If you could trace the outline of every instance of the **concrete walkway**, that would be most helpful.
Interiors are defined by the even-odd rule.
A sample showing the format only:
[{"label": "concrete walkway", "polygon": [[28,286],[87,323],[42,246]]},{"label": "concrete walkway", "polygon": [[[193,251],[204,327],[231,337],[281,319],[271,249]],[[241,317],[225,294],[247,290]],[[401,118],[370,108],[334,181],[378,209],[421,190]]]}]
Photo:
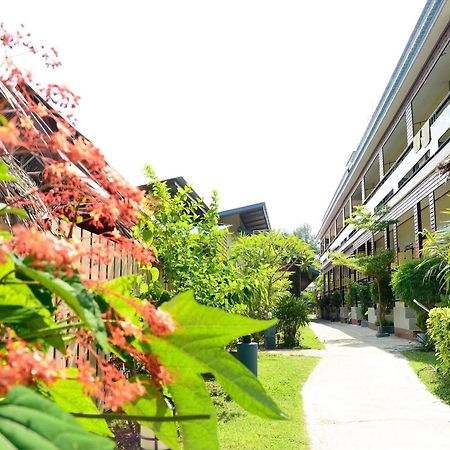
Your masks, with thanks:
[{"label": "concrete walkway", "polygon": [[312,450],[420,450],[450,450],[450,408],[428,392],[398,350],[414,347],[416,343],[393,336],[385,338],[375,338],[375,331],[357,326],[318,321],[310,324],[318,338],[326,343],[326,349],[321,360],[303,388],[304,405]]}]

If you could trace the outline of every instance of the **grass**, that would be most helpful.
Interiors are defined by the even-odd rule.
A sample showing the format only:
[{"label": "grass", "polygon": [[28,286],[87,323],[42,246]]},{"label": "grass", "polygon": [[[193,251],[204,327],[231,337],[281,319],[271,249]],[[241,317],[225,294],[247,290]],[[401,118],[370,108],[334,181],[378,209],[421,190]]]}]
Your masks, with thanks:
[{"label": "grass", "polygon": [[274,449],[293,449],[300,450],[309,448],[309,444],[302,404],[301,388],[319,360],[315,357],[293,356],[260,353],[258,361],[258,377],[269,394],[290,419],[285,421],[270,420],[251,415],[235,404],[215,382],[208,382],[208,387],[212,395],[217,411],[219,440],[221,449],[269,450]]},{"label": "grass", "polygon": [[445,403],[450,405],[450,381],[449,376],[445,377],[436,370],[436,359],[434,353],[414,350],[408,350],[401,353],[407,358],[410,365],[419,378],[425,385],[427,389]]},{"label": "grass", "polygon": [[325,348],[324,344],[319,340],[313,331],[309,326],[305,326],[300,329],[300,348],[305,349],[316,349],[320,350]]}]

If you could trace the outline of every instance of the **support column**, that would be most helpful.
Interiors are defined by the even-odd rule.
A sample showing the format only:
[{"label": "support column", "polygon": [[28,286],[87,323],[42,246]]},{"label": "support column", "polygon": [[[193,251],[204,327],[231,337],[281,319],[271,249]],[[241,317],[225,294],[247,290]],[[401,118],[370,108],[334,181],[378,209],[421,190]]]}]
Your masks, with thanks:
[{"label": "support column", "polygon": [[435,198],[434,191],[428,194],[429,202],[430,224],[430,231],[432,232],[436,231],[436,221],[435,202]]},{"label": "support column", "polygon": [[382,149],[381,148],[378,154],[379,170],[379,175],[381,181],[384,176],[384,158]]},{"label": "support column", "polygon": [[389,225],[384,231],[385,251],[386,249],[387,251],[390,247],[390,240]]},{"label": "support column", "polygon": [[423,238],[421,234],[422,228],[421,209],[420,202],[413,206],[414,222],[414,237],[415,235],[414,250],[415,258],[418,259],[420,258],[420,254],[422,247],[423,242]]},{"label": "support column", "polygon": [[414,128],[413,121],[412,106],[411,101],[407,106],[405,111],[406,127],[407,141],[409,145],[412,141],[414,137]]},{"label": "support column", "polygon": [[364,176],[361,181],[361,203],[363,204],[365,201],[365,189]]},{"label": "support column", "polygon": [[394,261],[397,266],[399,264],[398,245],[398,228],[396,223],[394,224],[393,225],[393,236],[394,256]]}]

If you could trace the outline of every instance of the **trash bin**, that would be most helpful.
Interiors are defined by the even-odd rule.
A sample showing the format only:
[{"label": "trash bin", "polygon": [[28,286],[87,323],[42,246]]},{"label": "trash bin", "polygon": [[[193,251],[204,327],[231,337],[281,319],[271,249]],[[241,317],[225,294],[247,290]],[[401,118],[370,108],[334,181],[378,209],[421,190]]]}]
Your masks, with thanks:
[{"label": "trash bin", "polygon": [[258,349],[258,345],[254,342],[250,342],[250,336],[243,338],[243,342],[237,344],[237,357],[239,361],[257,376],[257,367]]}]

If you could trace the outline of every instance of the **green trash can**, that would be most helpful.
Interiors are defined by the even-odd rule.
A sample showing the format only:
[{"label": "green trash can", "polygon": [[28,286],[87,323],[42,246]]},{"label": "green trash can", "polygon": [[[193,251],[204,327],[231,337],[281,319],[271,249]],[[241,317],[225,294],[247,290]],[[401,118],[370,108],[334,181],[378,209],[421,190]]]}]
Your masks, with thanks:
[{"label": "green trash can", "polygon": [[237,359],[245,366],[257,376],[257,367],[258,351],[258,347],[257,343],[253,342],[246,342],[247,339],[244,339],[244,342],[238,343],[237,346]]}]

